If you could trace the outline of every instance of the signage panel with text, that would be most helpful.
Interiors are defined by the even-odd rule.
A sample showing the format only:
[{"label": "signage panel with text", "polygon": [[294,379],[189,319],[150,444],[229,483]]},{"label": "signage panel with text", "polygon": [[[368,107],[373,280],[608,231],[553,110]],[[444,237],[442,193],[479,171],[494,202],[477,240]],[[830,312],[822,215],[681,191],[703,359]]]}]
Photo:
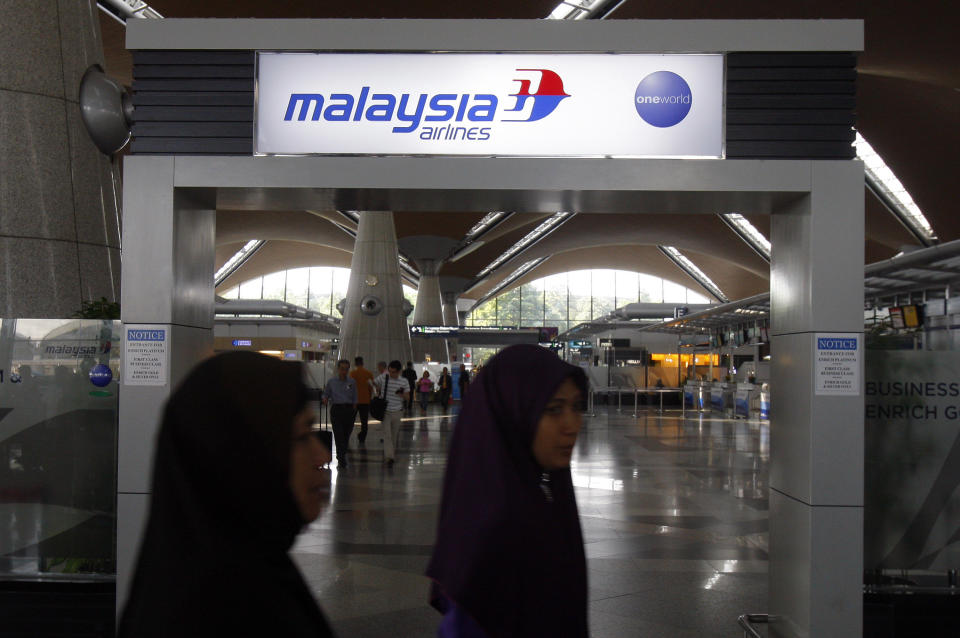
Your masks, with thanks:
[{"label": "signage panel with text", "polygon": [[559,54],[387,54],[277,53],[261,52],[258,56],[255,149],[256,154],[389,154],[412,155],[694,157],[720,158],[723,153],[723,55],[714,54],[659,55]]}]

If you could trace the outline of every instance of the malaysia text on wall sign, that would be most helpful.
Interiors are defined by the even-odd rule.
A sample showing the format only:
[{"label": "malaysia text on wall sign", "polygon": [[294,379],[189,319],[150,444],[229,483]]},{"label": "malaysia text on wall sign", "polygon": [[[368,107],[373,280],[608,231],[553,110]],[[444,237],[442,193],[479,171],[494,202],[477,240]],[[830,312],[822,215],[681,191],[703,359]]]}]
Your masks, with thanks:
[{"label": "malaysia text on wall sign", "polygon": [[328,54],[260,52],[258,56],[255,153],[293,155],[316,154],[356,154],[540,156],[721,157],[723,152],[723,56],[714,54],[666,55],[559,54]]},{"label": "malaysia text on wall sign", "polygon": [[826,333],[815,333],[815,395],[847,395],[860,396],[861,335],[845,333],[830,334]]}]

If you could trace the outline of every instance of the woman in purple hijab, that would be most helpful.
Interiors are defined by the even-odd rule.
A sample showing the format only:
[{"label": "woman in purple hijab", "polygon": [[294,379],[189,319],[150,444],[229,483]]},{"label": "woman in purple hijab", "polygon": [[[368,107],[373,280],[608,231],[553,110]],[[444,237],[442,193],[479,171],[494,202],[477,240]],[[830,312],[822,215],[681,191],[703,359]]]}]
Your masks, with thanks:
[{"label": "woman in purple hijab", "polygon": [[519,345],[504,349],[487,364],[471,385],[451,440],[435,547],[426,573],[433,581],[430,603],[445,615],[438,634],[443,637],[480,638],[560,636],[588,637],[586,560],[569,465],[574,444],[581,426],[582,405],[588,388],[584,371],[562,361],[553,353],[538,346]]}]

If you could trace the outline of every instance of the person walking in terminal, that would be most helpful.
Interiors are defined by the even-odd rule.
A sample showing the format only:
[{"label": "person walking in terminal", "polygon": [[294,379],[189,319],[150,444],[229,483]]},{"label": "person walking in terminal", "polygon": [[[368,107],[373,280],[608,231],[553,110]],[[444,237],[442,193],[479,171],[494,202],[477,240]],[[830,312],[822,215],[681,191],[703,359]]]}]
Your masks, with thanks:
[{"label": "person walking in terminal", "polygon": [[371,394],[376,388],[373,382],[373,374],[364,367],[363,357],[357,356],[354,361],[355,367],[350,373],[350,377],[355,381],[358,397],[357,410],[360,419],[361,429],[358,435],[358,444],[363,445],[367,436]]},{"label": "person walking in terminal", "polygon": [[342,359],[338,361],[337,377],[332,377],[327,381],[324,391],[324,405],[330,405],[330,418],[334,434],[336,455],[338,463],[338,469],[345,469],[349,466],[347,457],[350,433],[353,427],[354,417],[357,411],[358,399],[357,383],[352,379],[348,378],[350,364],[348,360]]},{"label": "person walking in terminal", "polygon": [[320,467],[330,461],[330,453],[309,430],[313,420],[299,363],[286,362],[251,352],[232,352],[209,358],[192,371],[171,396],[164,411],[154,460],[150,511],[130,591],[119,624],[119,638],[157,638],[173,636],[251,636],[328,637],[334,635],[288,552],[299,531],[319,515],[323,501],[329,499],[330,475]]},{"label": "person walking in terminal", "polygon": [[424,370],[422,376],[418,382],[419,400],[421,408],[421,415],[425,416],[427,412],[427,408],[431,392],[432,392],[434,384],[430,377],[429,371]]},{"label": "person walking in terminal", "polygon": [[432,579],[431,604],[444,614],[438,634],[443,638],[458,636],[507,637],[588,637],[586,560],[569,464],[581,424],[587,381],[583,370],[564,362],[548,350],[532,345],[515,345],[500,351],[474,380],[461,410],[451,441],[434,549],[426,574]]},{"label": "person walking in terminal", "polygon": [[468,387],[470,383],[470,373],[466,368],[465,364],[461,364],[460,367],[458,379],[458,383],[461,403],[463,402],[466,396]]},{"label": "person walking in terminal", "polygon": [[437,386],[439,393],[439,399],[444,413],[446,413],[448,409],[452,387],[452,378],[447,367],[443,367],[437,382]]},{"label": "person walking in terminal", "polygon": [[375,390],[377,393],[381,393],[386,379],[388,376],[387,367],[387,363],[383,361],[379,361],[377,364],[377,374],[374,380]]},{"label": "person walking in terminal", "polygon": [[394,359],[388,366],[388,376],[386,380],[384,396],[387,402],[387,408],[382,422],[384,439],[384,461],[388,466],[392,466],[395,460],[396,448],[398,444],[401,419],[405,404],[410,400],[411,392],[407,379],[401,377],[401,362]]},{"label": "person walking in terminal", "polygon": [[409,383],[409,397],[406,404],[407,411],[412,413],[413,398],[417,381],[417,376],[412,362],[408,361],[402,375]]}]

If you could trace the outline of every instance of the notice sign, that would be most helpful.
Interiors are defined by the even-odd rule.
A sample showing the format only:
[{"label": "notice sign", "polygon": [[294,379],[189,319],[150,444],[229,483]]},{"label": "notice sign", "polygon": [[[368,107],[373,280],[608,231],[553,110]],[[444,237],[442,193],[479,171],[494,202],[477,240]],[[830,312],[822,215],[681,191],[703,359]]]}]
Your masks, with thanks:
[{"label": "notice sign", "polygon": [[717,158],[723,155],[723,55],[713,54],[551,54],[483,53],[357,54],[259,52],[257,59],[257,83],[254,146],[257,155],[358,154],[508,156],[595,156]]},{"label": "notice sign", "polygon": [[133,386],[162,386],[168,384],[168,364],[170,340],[169,325],[144,325],[134,326],[126,325],[124,329],[124,352],[123,369],[124,385]]},{"label": "notice sign", "polygon": [[815,333],[815,363],[814,370],[816,395],[839,395],[860,396],[861,344],[862,338],[859,334],[841,333],[834,334],[824,333]]}]

